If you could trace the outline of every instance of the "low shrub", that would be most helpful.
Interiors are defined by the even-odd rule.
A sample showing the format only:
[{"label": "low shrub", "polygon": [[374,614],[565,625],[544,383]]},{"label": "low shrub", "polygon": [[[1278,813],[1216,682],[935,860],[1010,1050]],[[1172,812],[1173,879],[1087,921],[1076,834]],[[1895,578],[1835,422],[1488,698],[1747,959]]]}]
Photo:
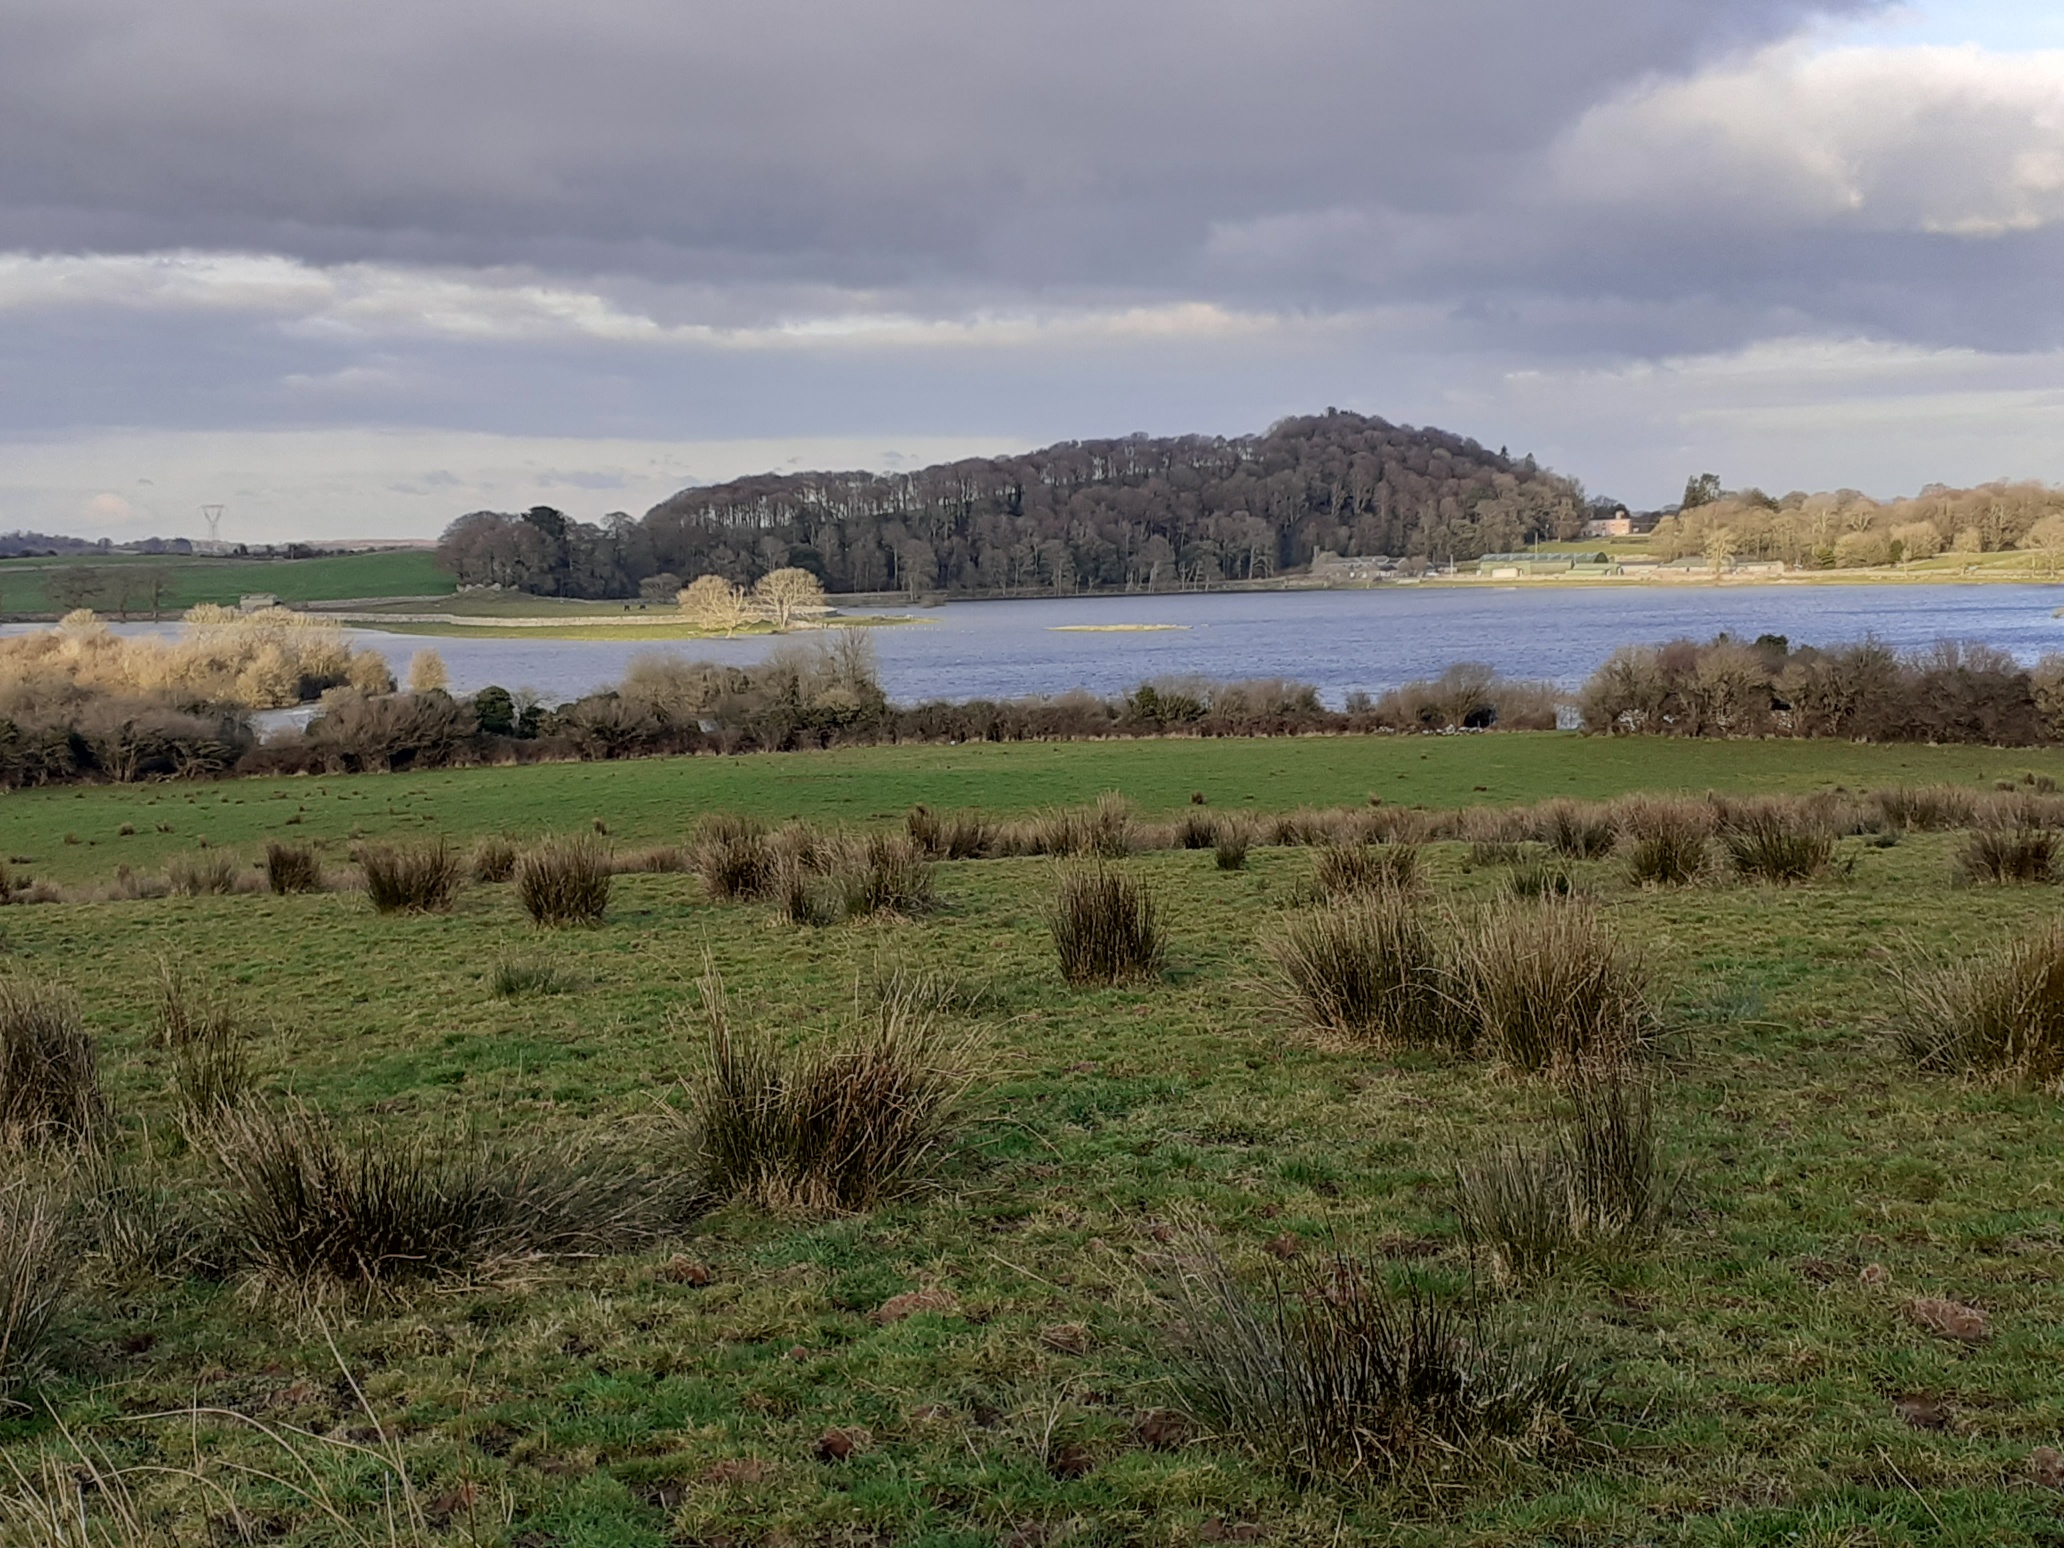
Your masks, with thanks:
[{"label": "low shrub", "polygon": [[267,1280],[289,1285],[370,1287],[404,1280],[461,1276],[518,1257],[607,1251],[652,1235],[669,1215],[662,1189],[629,1171],[586,1167],[564,1156],[503,1154],[473,1146],[453,1146],[419,1133],[402,1139],[368,1128],[348,1131],[303,1108],[274,1112],[248,1107],[217,1126],[212,1150],[223,1183],[222,1226],[246,1265]]},{"label": "low shrub", "polygon": [[721,984],[712,971],[702,982],[703,1013],[708,1035],[708,1068],[689,1086],[689,1121],[699,1144],[703,1180],[714,1196],[746,1198],[773,1210],[836,1214],[863,1210],[914,1185],[955,1134],[970,1077],[967,1049],[949,1043],[919,995],[893,991],[880,999],[871,1018],[844,1038],[787,1051],[767,1032],[734,1030]]},{"label": "low shrub", "polygon": [[1313,850],[1311,881],[1314,893],[1321,899],[1335,899],[1384,890],[1407,890],[1417,885],[1419,856],[1417,848],[1408,844],[1329,843]]},{"label": "low shrub", "polygon": [[442,837],[423,844],[364,845],[357,856],[364,872],[367,895],[379,913],[440,911],[450,908],[460,887],[460,862],[453,848]]},{"label": "low shrub", "polygon": [[241,1106],[250,1092],[247,1034],[235,1007],[226,996],[196,984],[188,974],[167,959],[160,962],[156,992],[156,1032],[158,1041],[172,1053],[183,1121],[190,1132],[203,1131],[221,1116]]},{"label": "low shrub", "polygon": [[1611,852],[1619,837],[1619,830],[1613,814],[1606,808],[1572,801],[1554,801],[1542,807],[1537,816],[1537,836],[1558,854],[1570,859],[1586,860],[1603,858]]},{"label": "low shrub", "polygon": [[283,844],[276,841],[268,841],[265,851],[265,871],[269,889],[276,895],[318,892],[322,890],[323,880],[320,862],[312,846]]},{"label": "low shrub", "polygon": [[490,835],[477,840],[472,850],[470,868],[472,879],[479,884],[498,884],[507,882],[514,875],[520,852],[515,842],[506,836]]},{"label": "low shrub", "polygon": [[543,927],[592,926],[602,923],[612,890],[613,868],[608,846],[590,834],[548,839],[521,855],[513,876],[516,895],[534,924]]},{"label": "low shrub", "polygon": [[50,1190],[27,1179],[19,1178],[0,1186],[0,1400],[43,1375],[56,1325],[80,1263],[80,1245],[64,1202]]},{"label": "low shrub", "polygon": [[1825,873],[1832,862],[1836,842],[1831,829],[1792,803],[1766,800],[1739,805],[1729,813],[1720,833],[1720,843],[1736,876],[1784,885],[1810,880]]},{"label": "low shrub", "polygon": [[20,976],[0,975],[0,1143],[15,1147],[89,1144],[103,1134],[108,1115],[99,1080],[96,1044],[84,1025],[76,997],[59,985]]},{"label": "low shrub", "polygon": [[1513,903],[1496,908],[1464,935],[1459,974],[1461,996],[1481,1041],[1514,1070],[1572,1076],[1616,1067],[1636,1056],[1656,1035],[1656,1018],[1650,1008],[1645,969],[1637,957],[1621,949],[1599,916],[1582,900],[1543,899],[1535,904]]},{"label": "low shrub", "polygon": [[2060,836],[2049,829],[2028,827],[1981,827],[1973,830],[1959,849],[1954,866],[1955,880],[1967,884],[2045,884],[2052,881]]},{"label": "low shrub", "polygon": [[1945,1073],[2004,1076],[2051,1085],[2064,1078],[2064,926],[2054,926],[1995,951],[1924,971],[1896,971],[1900,991],[1899,1038],[1906,1054],[1918,1068]]},{"label": "low shrub", "polygon": [[173,893],[182,896],[228,895],[236,893],[240,871],[235,856],[219,851],[175,854],[167,863],[166,878]]},{"label": "low shrub", "polygon": [[1063,872],[1047,909],[1047,920],[1065,980],[1071,984],[1114,983],[1159,976],[1165,950],[1156,900],[1144,883],[1102,864]]},{"label": "low shrub", "polygon": [[1453,1043],[1468,1032],[1467,1021],[1452,1015],[1443,988],[1444,971],[1439,950],[1414,901],[1395,889],[1366,893],[1294,917],[1265,945],[1276,974],[1306,1022],[1320,1030],[1393,1048],[1420,1048]]},{"label": "low shrub", "polygon": [[1393,1289],[1380,1263],[1340,1253],[1282,1269],[1265,1295],[1247,1293],[1214,1255],[1181,1280],[1176,1357],[1178,1401],[1199,1427],[1244,1446],[1277,1467],[1310,1482],[1380,1485],[1408,1478],[1448,1479],[1508,1458],[1539,1459],[1565,1447],[1587,1427],[1597,1407],[1601,1372],[1553,1336],[1523,1335],[1493,1320],[1474,1302],[1443,1299],[1418,1280]]},{"label": "low shrub", "polygon": [[1455,1204],[1471,1249],[1486,1254],[1499,1277],[1517,1279],[1550,1272],[1572,1261],[1611,1262],[1652,1242],[1660,1232],[1683,1179],[1666,1161],[1657,1131],[1652,1094],[1646,1085],[1611,1079],[1576,1086],[1574,1120],[1548,1145],[1536,1148],[1512,1141],[1457,1166],[1454,1180]]}]

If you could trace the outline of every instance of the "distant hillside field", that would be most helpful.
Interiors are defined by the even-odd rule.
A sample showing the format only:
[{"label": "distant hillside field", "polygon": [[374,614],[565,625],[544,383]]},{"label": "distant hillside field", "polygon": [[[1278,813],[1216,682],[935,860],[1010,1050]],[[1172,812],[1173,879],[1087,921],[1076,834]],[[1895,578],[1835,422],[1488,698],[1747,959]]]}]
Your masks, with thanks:
[{"label": "distant hillside field", "polygon": [[151,616],[153,586],[162,587],[155,610],[167,616],[202,602],[232,604],[247,593],[267,592],[290,604],[365,598],[441,596],[453,592],[456,584],[429,549],[410,549],[296,559],[277,559],[100,554],[0,561],[0,615],[15,616],[60,613],[80,604],[113,618]]}]

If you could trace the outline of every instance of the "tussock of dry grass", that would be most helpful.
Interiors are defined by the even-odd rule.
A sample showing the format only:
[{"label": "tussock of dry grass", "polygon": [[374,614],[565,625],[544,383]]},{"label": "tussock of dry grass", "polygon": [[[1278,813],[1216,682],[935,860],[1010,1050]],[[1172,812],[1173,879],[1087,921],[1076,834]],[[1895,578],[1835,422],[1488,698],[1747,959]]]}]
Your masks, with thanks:
[{"label": "tussock of dry grass", "polygon": [[514,841],[502,835],[490,835],[475,841],[470,860],[470,871],[473,881],[482,884],[499,884],[507,882],[514,873],[520,852]]},{"label": "tussock of dry grass", "polygon": [[184,1124],[193,1133],[203,1132],[218,1118],[242,1105],[250,1090],[247,1035],[235,1005],[222,993],[198,983],[192,974],[168,958],[159,962],[155,1007],[157,1040],[172,1053]]},{"label": "tussock of dry grass", "polygon": [[1823,820],[1797,803],[1769,799],[1735,804],[1728,812],[1718,838],[1732,869],[1740,877],[1783,885],[1807,881],[1824,874],[1832,863],[1835,845],[1834,831]]},{"label": "tussock of dry grass", "polygon": [[1954,868],[1955,879],[1966,884],[2046,884],[2054,879],[2059,834],[2041,827],[1981,827],[1972,831],[1959,849]]},{"label": "tussock of dry grass", "polygon": [[452,906],[460,886],[461,864],[457,854],[442,837],[421,844],[370,844],[362,846],[357,857],[363,870],[367,896],[378,913],[445,911]]},{"label": "tussock of dry grass", "polygon": [[1165,951],[1156,900],[1145,883],[1125,873],[1099,865],[1064,871],[1047,909],[1047,920],[1064,979],[1071,984],[1116,983],[1159,976]]},{"label": "tussock of dry grass", "polygon": [[1630,1081],[1609,1079],[1575,1086],[1573,1120],[1545,1147],[1507,1142],[1457,1165],[1454,1182],[1456,1206],[1471,1248],[1487,1256],[1500,1278],[1517,1279],[1548,1273],[1571,1261],[1611,1262],[1637,1251],[1659,1235],[1682,1181],[1663,1156],[1650,1088]]},{"label": "tussock of dry grass", "polygon": [[41,1376],[59,1317],[79,1265],[80,1249],[65,1201],[47,1186],[19,1177],[0,1184],[0,1400]]},{"label": "tussock of dry grass", "polygon": [[614,869],[608,845],[589,833],[548,839],[523,854],[517,863],[513,878],[517,897],[534,924],[544,927],[599,926],[606,913],[612,887]]},{"label": "tussock of dry grass", "polygon": [[1509,903],[1493,910],[1463,936],[1459,968],[1460,992],[1484,1044],[1516,1071],[1570,1075],[1617,1067],[1636,1057],[1655,1035],[1656,1019],[1649,1004],[1645,970],[1639,958],[1619,945],[1599,915],[1583,900],[1544,899],[1537,903]]},{"label": "tussock of dry grass", "polygon": [[265,868],[267,883],[271,892],[277,895],[321,892],[323,885],[323,877],[320,862],[312,846],[287,844],[269,840],[265,852]]},{"label": "tussock of dry grass", "polygon": [[1400,843],[1380,844],[1359,843],[1355,844],[1326,844],[1312,851],[1312,887],[1316,896],[1329,900],[1386,890],[1410,890],[1418,883],[1419,853],[1415,846]]},{"label": "tussock of dry grass", "polygon": [[103,1134],[109,1117],[100,1084],[96,1043],[84,1024],[76,997],[63,986],[18,975],[0,975],[0,1143],[15,1148],[90,1144]]},{"label": "tussock of dry grass", "polygon": [[217,1124],[211,1146],[223,1185],[223,1235],[265,1282],[306,1289],[336,1286],[367,1288],[412,1280],[462,1277],[520,1258],[608,1251],[648,1239],[670,1215],[662,1189],[628,1171],[584,1167],[557,1155],[499,1153],[418,1133],[400,1137],[368,1127],[348,1129],[302,1107],[278,1112],[246,1107]]},{"label": "tussock of dry grass", "polygon": [[1376,1485],[1405,1479],[1444,1483],[1515,1458],[1543,1458],[1571,1444],[1596,1410],[1599,1372],[1552,1336],[1518,1334],[1495,1322],[1473,1303],[1442,1298],[1415,1280],[1393,1288],[1380,1264],[1339,1252],[1283,1271],[1265,1293],[1247,1291],[1215,1254],[1180,1282],[1175,1367],[1183,1407],[1206,1432],[1243,1445],[1274,1466],[1310,1482]]},{"label": "tussock of dry grass", "polygon": [[2064,1078],[2064,926],[2053,926],[1993,952],[1924,971],[1897,971],[1902,1003],[1898,1032],[1903,1050],[1918,1068],[1945,1073],[2000,1076],[2051,1085]]},{"label": "tussock of dry grass", "polygon": [[1444,968],[1439,948],[1414,900],[1394,888],[1358,894],[1328,906],[1294,916],[1265,945],[1276,974],[1305,1021],[1318,1030],[1391,1048],[1450,1046],[1469,1037],[1468,1022],[1455,1014],[1444,991]]},{"label": "tussock of dry grass", "polygon": [[688,1088],[689,1120],[698,1139],[704,1183],[715,1197],[744,1197],[773,1210],[837,1214],[862,1210],[913,1185],[953,1138],[971,1077],[967,1049],[947,1040],[925,995],[907,983],[883,995],[866,1021],[840,1039],[787,1051],[767,1031],[734,1029],[721,983],[711,971],[702,982],[703,1013],[708,1036],[708,1067]]}]

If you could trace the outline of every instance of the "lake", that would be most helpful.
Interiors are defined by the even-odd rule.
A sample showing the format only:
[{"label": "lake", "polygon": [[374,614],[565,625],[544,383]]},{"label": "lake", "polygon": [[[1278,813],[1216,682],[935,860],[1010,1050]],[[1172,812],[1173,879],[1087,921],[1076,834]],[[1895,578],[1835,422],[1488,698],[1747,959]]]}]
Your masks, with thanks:
[{"label": "lake", "polygon": [[[2048,651],[2064,651],[2064,621],[2051,618],[2064,587],[1989,584],[1589,588],[1391,588],[1352,591],[1258,592],[954,603],[917,612],[918,623],[871,630],[885,687],[896,702],[1051,694],[1082,687],[1104,695],[1129,691],[1148,678],[1188,675],[1221,679],[1281,677],[1314,683],[1331,706],[1356,689],[1376,693],[1463,660],[1486,662],[1509,676],[1546,679],[1573,689],[1618,646],[1689,636],[1783,634],[1796,644],[1842,643],[1873,636],[1902,649],[1947,639],[1985,641],[2029,663]],[[400,676],[414,650],[433,649],[445,659],[455,693],[497,684],[557,702],[612,684],[639,653],[660,652],[740,664],[754,663],[790,641],[771,638],[676,642],[408,636],[352,629],[354,644],[383,652]],[[1175,626],[1140,632],[1069,632],[1129,625]]]},{"label": "lake", "polygon": [[[1082,687],[1101,694],[1126,692],[1148,678],[1187,675],[1221,679],[1283,677],[1313,683],[1336,708],[1353,689],[1376,693],[1463,660],[1486,662],[1509,676],[1547,679],[1573,689],[1618,646],[1689,636],[1783,634],[1796,644],[1831,644],[1875,637],[1902,649],[1946,639],[1983,641],[2030,663],[2048,651],[2064,651],[2064,621],[2051,618],[2064,588],[1997,584],[1969,585],[1848,585],[1554,590],[1477,588],[1235,593],[954,603],[918,612],[919,623],[871,630],[887,691],[896,702],[1044,694]],[[548,700],[570,698],[617,680],[633,656],[652,651],[741,664],[759,661],[785,641],[763,637],[734,641],[634,642],[406,637],[354,630],[356,643],[385,652],[399,675],[413,649],[431,648],[443,655],[457,693],[491,684],[535,690]],[[1064,632],[1116,625],[1176,625],[1152,632]]]}]

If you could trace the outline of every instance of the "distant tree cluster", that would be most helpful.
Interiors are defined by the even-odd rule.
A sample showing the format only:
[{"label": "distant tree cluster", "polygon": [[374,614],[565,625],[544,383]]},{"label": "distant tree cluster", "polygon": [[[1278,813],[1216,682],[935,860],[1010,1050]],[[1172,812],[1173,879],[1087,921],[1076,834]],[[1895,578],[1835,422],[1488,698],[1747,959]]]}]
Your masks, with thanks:
[{"label": "distant tree cluster", "polygon": [[741,588],[782,569],[804,569],[832,592],[1050,592],[1168,590],[1261,578],[1306,565],[1318,552],[1453,561],[1519,548],[1532,539],[1574,536],[1588,513],[1578,484],[1458,436],[1332,411],[1283,421],[1260,436],[1149,438],[1064,443],[1018,457],[969,460],[910,472],[770,475],[681,491],[634,522],[618,516],[588,528],[553,511],[463,516],[444,536],[439,555],[462,584],[492,584],[564,596],[635,596],[648,575],[717,576]]},{"label": "distant tree cluster", "polygon": [[1652,547],[1661,559],[1704,558],[1721,565],[1734,560],[1777,560],[1798,568],[1857,568],[1928,559],[1947,553],[1977,554],[2019,549],[2035,553],[2052,572],[2064,566],[2064,491],[2035,483],[1995,483],[1962,490],[1933,484],[1912,498],[1881,503],[1853,490],[1771,497],[1758,490],[1722,492],[1718,479],[1708,473],[1690,481],[1681,510],[1662,517],[1653,530]]},{"label": "distant tree cluster", "polygon": [[611,513],[599,525],[577,521],[554,509],[540,506],[519,514],[478,511],[457,518],[443,534],[436,553],[441,564],[463,586],[496,586],[534,594],[575,598],[640,597],[642,582],[668,567],[656,563],[646,526],[624,513]]}]

